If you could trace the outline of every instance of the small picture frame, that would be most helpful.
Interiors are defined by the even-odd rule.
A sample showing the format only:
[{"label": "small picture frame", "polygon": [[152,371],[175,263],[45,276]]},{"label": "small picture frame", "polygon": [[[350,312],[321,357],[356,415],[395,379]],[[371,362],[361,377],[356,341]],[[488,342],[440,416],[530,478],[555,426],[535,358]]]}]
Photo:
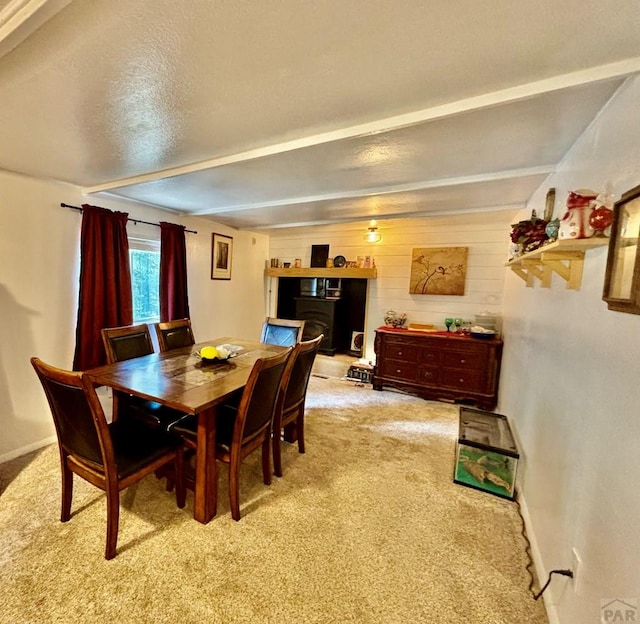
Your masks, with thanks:
[{"label": "small picture frame", "polygon": [[326,267],[327,259],[328,259],[330,246],[327,244],[320,245],[312,245],[310,267]]},{"label": "small picture frame", "polygon": [[216,233],[212,233],[212,254],[211,279],[231,280],[232,255],[233,247],[233,238],[231,237]]}]

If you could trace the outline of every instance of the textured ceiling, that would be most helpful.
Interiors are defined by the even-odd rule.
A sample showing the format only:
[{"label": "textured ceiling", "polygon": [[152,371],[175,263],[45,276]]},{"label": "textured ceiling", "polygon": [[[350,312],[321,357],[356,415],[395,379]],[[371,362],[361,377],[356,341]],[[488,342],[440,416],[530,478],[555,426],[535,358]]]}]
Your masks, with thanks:
[{"label": "textured ceiling", "polygon": [[[640,71],[640,7],[637,2],[566,0],[529,3],[506,0],[443,2],[432,0],[356,0],[229,2],[158,0],[61,0],[22,0],[46,17],[22,26],[21,42],[0,57],[0,168],[80,185],[95,204],[104,192],[251,230],[338,221],[521,207],[547,177],[627,77]],[[3,29],[3,12],[12,5],[0,0],[0,35],[7,41],[16,34]]]}]

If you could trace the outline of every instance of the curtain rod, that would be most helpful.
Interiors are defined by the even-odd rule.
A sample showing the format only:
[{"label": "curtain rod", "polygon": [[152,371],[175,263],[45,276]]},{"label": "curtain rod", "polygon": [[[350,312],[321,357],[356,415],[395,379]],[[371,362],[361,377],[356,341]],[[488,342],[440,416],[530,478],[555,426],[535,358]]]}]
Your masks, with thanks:
[{"label": "curtain rod", "polygon": [[[128,218],[127,220],[136,224],[140,223],[155,226],[160,227],[159,223],[150,222],[132,218]],[[82,212],[84,208],[80,207],[71,205],[61,202],[60,206],[65,207],[76,210]],[[191,230],[185,228],[186,232],[197,234],[197,231]]]}]

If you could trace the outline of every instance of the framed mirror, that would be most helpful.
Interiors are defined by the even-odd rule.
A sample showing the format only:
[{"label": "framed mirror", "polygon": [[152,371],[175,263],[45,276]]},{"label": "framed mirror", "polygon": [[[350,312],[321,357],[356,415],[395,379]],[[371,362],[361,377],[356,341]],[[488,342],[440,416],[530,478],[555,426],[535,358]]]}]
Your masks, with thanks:
[{"label": "framed mirror", "polygon": [[609,310],[636,314],[640,314],[640,254],[638,250],[640,231],[640,185],[624,194],[620,200],[615,204],[608,253],[603,294],[603,299],[607,302]]}]

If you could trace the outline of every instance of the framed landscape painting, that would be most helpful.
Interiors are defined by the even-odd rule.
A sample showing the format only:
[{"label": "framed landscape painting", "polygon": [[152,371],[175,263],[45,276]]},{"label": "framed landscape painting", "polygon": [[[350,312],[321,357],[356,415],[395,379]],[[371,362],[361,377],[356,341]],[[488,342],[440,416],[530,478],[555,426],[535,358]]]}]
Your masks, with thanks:
[{"label": "framed landscape painting", "polygon": [[430,295],[464,295],[465,289],[468,247],[442,247],[438,248],[413,248],[409,294]]},{"label": "framed landscape painting", "polygon": [[223,279],[227,280],[231,279],[232,249],[233,251],[233,238],[222,234],[212,233],[212,262],[211,279]]}]

